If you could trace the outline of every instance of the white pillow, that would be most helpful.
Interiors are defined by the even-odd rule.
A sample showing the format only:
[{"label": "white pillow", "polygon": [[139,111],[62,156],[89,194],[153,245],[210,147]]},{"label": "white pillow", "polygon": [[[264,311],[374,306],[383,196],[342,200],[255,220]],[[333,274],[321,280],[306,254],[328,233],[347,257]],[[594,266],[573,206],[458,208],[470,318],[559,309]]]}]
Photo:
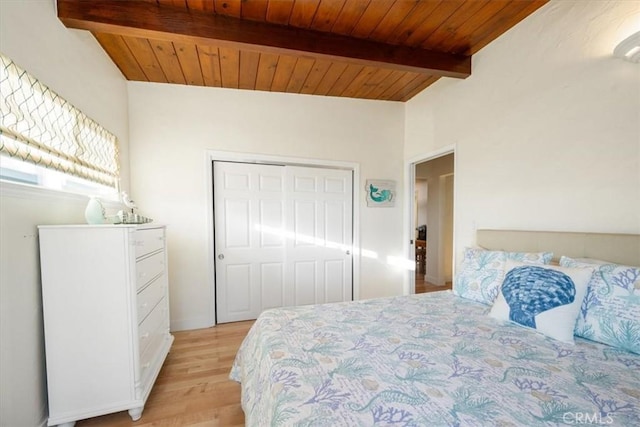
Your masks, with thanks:
[{"label": "white pillow", "polygon": [[506,273],[498,295],[489,315],[500,320],[509,320],[524,326],[532,328],[545,335],[563,342],[573,342],[574,328],[593,270],[588,268],[569,268],[547,265],[543,266],[528,264],[507,260],[505,269]]}]

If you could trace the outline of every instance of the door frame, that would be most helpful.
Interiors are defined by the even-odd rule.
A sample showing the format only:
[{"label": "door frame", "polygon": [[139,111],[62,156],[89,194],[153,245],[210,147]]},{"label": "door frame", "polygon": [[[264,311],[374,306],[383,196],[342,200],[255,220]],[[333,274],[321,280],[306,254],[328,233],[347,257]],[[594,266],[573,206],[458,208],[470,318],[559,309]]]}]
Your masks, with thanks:
[{"label": "door frame", "polygon": [[[454,176],[457,170],[457,165],[456,144],[451,144],[430,152],[417,155],[405,160],[404,165],[404,200],[405,200],[403,236],[405,243],[403,252],[407,260],[415,261],[415,246],[411,243],[415,238],[415,214],[413,205],[415,200],[416,165],[431,160],[450,154],[454,154]],[[453,198],[454,202],[453,219],[453,225],[452,276],[455,277],[456,231],[455,223],[457,203],[456,204],[457,181],[454,177]],[[405,272],[403,287],[403,295],[415,294],[415,271],[412,269]]]},{"label": "door frame", "polygon": [[216,326],[215,260],[214,231],[215,233],[213,190],[213,161],[221,161],[292,166],[301,166],[351,170],[353,175],[352,211],[353,235],[353,257],[352,274],[353,300],[359,300],[360,284],[360,181],[360,163],[353,162],[303,158],[285,156],[254,153],[206,150],[205,160],[206,178],[207,223],[205,228],[208,238],[208,252],[207,259],[209,264],[207,281],[210,295],[209,300],[211,305],[209,322],[211,326]]}]

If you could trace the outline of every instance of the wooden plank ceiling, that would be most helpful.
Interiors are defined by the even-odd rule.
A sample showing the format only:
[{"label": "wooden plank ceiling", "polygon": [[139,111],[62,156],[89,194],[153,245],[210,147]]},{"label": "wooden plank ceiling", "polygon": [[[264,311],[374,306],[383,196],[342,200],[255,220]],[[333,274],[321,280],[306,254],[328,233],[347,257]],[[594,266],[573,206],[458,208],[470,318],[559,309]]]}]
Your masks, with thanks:
[{"label": "wooden plank ceiling", "polygon": [[101,45],[128,80],[384,100],[406,101],[442,77],[465,78],[471,74],[471,56],[547,2],[547,0],[131,0],[102,1],[57,0],[58,17],[68,27],[91,31]]}]

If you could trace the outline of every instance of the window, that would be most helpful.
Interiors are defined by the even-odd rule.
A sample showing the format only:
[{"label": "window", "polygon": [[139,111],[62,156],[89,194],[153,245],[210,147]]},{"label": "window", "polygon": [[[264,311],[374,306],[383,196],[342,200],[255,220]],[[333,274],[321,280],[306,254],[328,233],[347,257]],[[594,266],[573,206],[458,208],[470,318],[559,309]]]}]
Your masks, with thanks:
[{"label": "window", "polygon": [[98,196],[109,196],[114,194],[116,190],[113,187],[101,184],[55,170],[33,164],[20,159],[6,156],[0,156],[0,180],[8,181],[25,184],[44,187],[56,190]]},{"label": "window", "polygon": [[75,192],[98,194],[114,193],[118,185],[119,172],[118,157],[118,146],[116,137],[25,71],[4,55],[0,55],[0,179]]}]

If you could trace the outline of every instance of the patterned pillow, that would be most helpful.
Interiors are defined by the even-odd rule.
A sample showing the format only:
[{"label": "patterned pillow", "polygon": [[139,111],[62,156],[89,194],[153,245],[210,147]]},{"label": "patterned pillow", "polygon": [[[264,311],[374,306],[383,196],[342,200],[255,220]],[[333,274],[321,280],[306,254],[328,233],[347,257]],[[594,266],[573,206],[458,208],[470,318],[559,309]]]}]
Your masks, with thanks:
[{"label": "patterned pillow", "polygon": [[575,335],[640,354],[640,268],[607,263],[603,265],[599,262],[582,262],[563,256],[560,261],[561,265],[569,267],[590,267],[595,269],[587,294],[583,302],[575,328]]},{"label": "patterned pillow", "polygon": [[570,268],[546,265],[544,266],[508,261],[505,266],[507,271],[499,293],[489,315],[499,320],[509,320],[524,326],[535,329],[539,332],[557,340],[568,342],[573,342],[575,324],[594,269],[582,268]]},{"label": "patterned pillow", "polygon": [[453,290],[456,295],[489,305],[493,303],[497,295],[505,273],[505,263],[508,259],[533,264],[548,264],[554,254],[550,252],[530,253],[523,253],[485,250],[481,248],[465,248],[464,257],[460,267],[456,275]]}]

